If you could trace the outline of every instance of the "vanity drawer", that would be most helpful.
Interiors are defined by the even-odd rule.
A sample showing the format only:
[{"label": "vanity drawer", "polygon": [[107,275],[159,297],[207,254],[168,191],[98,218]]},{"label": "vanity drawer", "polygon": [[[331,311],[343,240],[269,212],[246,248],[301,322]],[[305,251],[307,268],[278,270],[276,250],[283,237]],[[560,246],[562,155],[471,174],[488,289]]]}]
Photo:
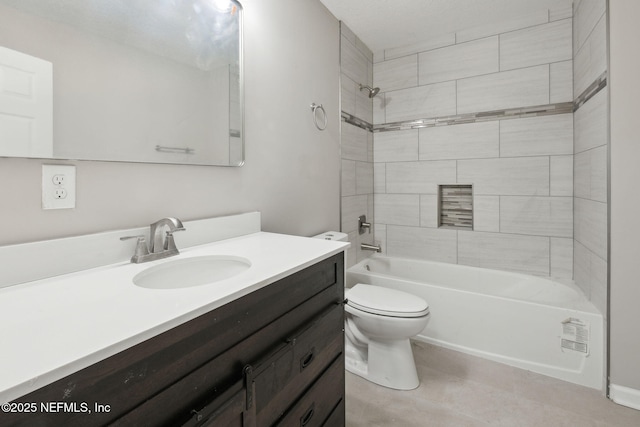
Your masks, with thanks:
[{"label": "vanity drawer", "polygon": [[344,337],[342,330],[344,322],[343,305],[335,305],[310,322],[297,333],[289,338],[287,346],[255,368],[253,379],[253,390],[257,416],[256,417],[258,426],[270,426],[279,419],[291,404],[291,399],[301,395],[322,373],[337,357],[343,357]]},{"label": "vanity drawer", "polygon": [[92,413],[68,412],[41,414],[10,414],[0,421],[0,425],[23,426],[44,425],[89,426],[115,423],[125,425],[177,425],[176,420],[189,420],[185,415],[242,379],[242,366],[263,358],[304,323],[327,308],[343,301],[344,287],[344,262],[342,254],[338,254],[179,326],[22,397],[15,402],[63,402],[71,404],[84,402],[109,404],[109,412]]},{"label": "vanity drawer", "polygon": [[327,370],[322,375],[311,387],[292,407],[276,425],[281,427],[288,426],[313,427],[326,425],[332,427],[327,421],[336,409],[344,399],[344,358],[341,356],[336,358]]}]

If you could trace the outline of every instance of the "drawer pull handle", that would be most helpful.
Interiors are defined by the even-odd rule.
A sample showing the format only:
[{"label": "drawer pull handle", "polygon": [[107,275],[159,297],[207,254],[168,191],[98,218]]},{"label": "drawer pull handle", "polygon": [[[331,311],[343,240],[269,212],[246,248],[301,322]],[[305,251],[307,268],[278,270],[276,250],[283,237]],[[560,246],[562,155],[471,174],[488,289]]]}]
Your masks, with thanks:
[{"label": "drawer pull handle", "polygon": [[307,425],[311,420],[314,414],[314,404],[312,404],[312,405],[305,413],[300,419],[300,426],[303,427]]},{"label": "drawer pull handle", "polygon": [[300,367],[301,372],[303,370],[310,365],[315,358],[315,348],[312,348],[308,353],[301,358]]}]

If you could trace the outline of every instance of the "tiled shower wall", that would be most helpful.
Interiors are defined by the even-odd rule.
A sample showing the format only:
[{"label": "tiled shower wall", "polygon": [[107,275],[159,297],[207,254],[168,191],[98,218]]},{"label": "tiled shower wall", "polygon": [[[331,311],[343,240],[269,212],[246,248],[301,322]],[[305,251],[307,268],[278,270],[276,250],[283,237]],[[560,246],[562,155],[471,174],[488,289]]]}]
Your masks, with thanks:
[{"label": "tiled shower wall", "polygon": [[[607,300],[607,214],[608,192],[607,180],[608,156],[608,89],[606,86],[577,108],[575,113],[574,126],[575,141],[574,162],[574,281],[602,312],[606,314]],[[586,91],[589,95],[595,91],[588,88],[607,72],[606,0],[581,0],[574,3],[574,99],[579,99]]]},{"label": "tiled shower wall", "polygon": [[[572,9],[570,1],[559,1],[556,10],[545,9],[498,26],[473,28],[404,48],[386,50],[374,55],[374,85],[381,87],[381,94],[374,98],[374,183],[375,235],[388,255],[433,260],[566,278],[572,278],[574,233],[573,210],[573,116],[570,104],[573,100]],[[438,228],[437,184],[473,184],[474,231]],[[442,118],[448,125],[411,128],[412,120]],[[550,115],[519,115],[517,108],[541,106],[538,110]],[[396,125],[403,130],[389,131]]]},{"label": "tiled shower wall", "polygon": [[373,54],[355,35],[347,26],[341,23],[341,107],[343,114],[358,122],[360,127],[343,120],[341,126],[342,183],[341,231],[348,233],[351,246],[347,253],[347,261],[348,267],[371,253],[360,250],[360,243],[373,243],[373,231],[360,235],[358,231],[358,217],[365,214],[368,222],[373,223],[373,164],[372,103],[366,91],[359,91],[359,84],[372,86],[373,82]]}]

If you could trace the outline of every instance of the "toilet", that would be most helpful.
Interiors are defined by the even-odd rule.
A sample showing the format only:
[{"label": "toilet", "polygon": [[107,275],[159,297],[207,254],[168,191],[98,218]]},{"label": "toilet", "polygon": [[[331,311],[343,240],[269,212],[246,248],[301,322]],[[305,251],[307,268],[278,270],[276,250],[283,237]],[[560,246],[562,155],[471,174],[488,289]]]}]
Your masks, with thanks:
[{"label": "toilet", "polygon": [[[420,333],[427,325],[430,315],[428,303],[416,295],[393,289],[361,283],[345,290],[345,364],[346,370],[379,385],[398,390],[410,390],[419,387],[419,382],[410,342],[410,338]],[[335,232],[327,232],[314,237],[329,240],[349,241],[345,233]]]},{"label": "toilet", "polygon": [[372,382],[389,388],[401,390],[410,390],[419,387],[419,382],[410,342],[410,338],[420,333],[426,326],[430,316],[428,304],[422,298],[398,290],[365,284],[358,284],[345,291],[346,302],[345,307],[345,364],[347,370]]}]

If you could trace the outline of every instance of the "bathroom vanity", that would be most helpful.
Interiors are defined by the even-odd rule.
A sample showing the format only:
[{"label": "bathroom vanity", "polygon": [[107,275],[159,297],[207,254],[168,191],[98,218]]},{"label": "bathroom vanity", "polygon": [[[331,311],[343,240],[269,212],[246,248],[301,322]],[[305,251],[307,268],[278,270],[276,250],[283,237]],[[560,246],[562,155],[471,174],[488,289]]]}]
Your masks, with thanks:
[{"label": "bathroom vanity", "polygon": [[[109,308],[110,315],[125,318],[113,320],[115,332],[106,328],[98,312],[95,319],[84,319],[90,326],[72,326],[66,332],[81,334],[82,328],[88,328],[112,341],[125,330],[121,325],[151,316],[157,326],[100,350],[98,358],[111,353],[95,363],[88,363],[94,356],[78,358],[69,354],[67,364],[56,369],[58,378],[41,387],[35,361],[31,380],[10,388],[4,383],[4,401],[9,400],[0,414],[0,425],[45,425],[86,426],[97,425],[180,426],[268,426],[273,425],[344,426],[344,337],[343,333],[344,255],[345,244],[260,232],[184,251],[181,257],[220,253],[241,255],[252,261],[252,266],[242,275],[216,283],[187,289],[152,290],[136,287],[130,283],[112,286],[118,299],[131,289],[129,297],[146,305],[136,313],[128,309],[136,303]],[[129,263],[88,273],[80,273],[44,284],[54,288],[62,281],[70,291],[78,280],[87,283],[87,275],[103,275],[125,269],[128,276],[145,267]],[[57,354],[67,351],[63,343],[29,359],[59,359]],[[202,300],[209,293],[216,293],[216,284],[224,296],[211,301]],[[110,301],[108,289],[101,297],[106,306]],[[175,316],[185,310],[183,300],[191,304],[187,314]],[[274,257],[289,265],[283,269],[278,267]],[[0,297],[20,292],[19,285]],[[4,362],[20,356],[13,350]],[[156,310],[169,312],[164,315],[148,314]],[[17,398],[7,398],[29,388]],[[93,309],[103,304],[96,298]],[[8,373],[11,369],[5,364],[1,369]],[[270,259],[260,261],[260,253]]]}]

